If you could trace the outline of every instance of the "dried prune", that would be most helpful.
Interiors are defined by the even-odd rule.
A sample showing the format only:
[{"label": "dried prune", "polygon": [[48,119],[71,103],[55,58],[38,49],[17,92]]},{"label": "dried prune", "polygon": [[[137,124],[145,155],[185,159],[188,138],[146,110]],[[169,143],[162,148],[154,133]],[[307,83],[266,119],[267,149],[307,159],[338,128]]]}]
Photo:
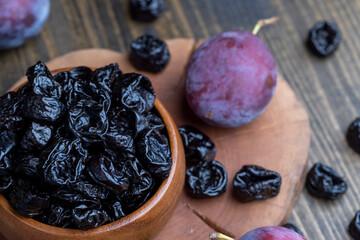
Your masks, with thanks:
[{"label": "dried prune", "polygon": [[10,176],[1,176],[0,179],[0,193],[1,193],[7,189],[11,186],[13,182],[13,178],[9,175]]},{"label": "dried prune", "polygon": [[235,197],[240,201],[247,202],[259,199],[265,199],[270,198],[275,196],[279,193],[282,181],[281,176],[276,172],[267,170],[259,166],[253,165],[244,165],[236,174],[233,181],[234,193]]},{"label": "dried prune", "polygon": [[212,159],[214,158],[216,153],[216,149],[215,145],[210,138],[198,129],[194,127],[186,125],[187,126],[182,126],[178,128],[180,134],[182,139],[185,151],[186,161],[187,167],[197,163],[201,161]]},{"label": "dried prune", "polygon": [[156,73],[162,71],[166,67],[170,60],[170,56],[168,48],[165,42],[156,37],[149,34],[145,34],[135,40],[131,43],[130,60],[134,67],[138,69],[138,70],[142,70]]},{"label": "dried prune", "polygon": [[0,134],[0,177],[8,175],[8,174],[11,169],[13,164],[13,160],[11,155],[11,151],[15,146],[16,142],[15,139],[15,135],[13,131],[9,131],[3,130]]},{"label": "dried prune", "polygon": [[168,141],[166,137],[159,132],[156,128],[149,130],[137,143],[137,149],[138,155],[149,172],[160,179],[164,179],[168,177],[172,165],[172,161],[171,154]]},{"label": "dried prune", "polygon": [[141,113],[147,112],[152,109],[155,99],[155,93],[150,81],[146,76],[140,74],[134,73],[127,73],[129,74],[124,74],[114,83],[113,92],[113,97],[116,103],[121,105],[128,109],[137,111]]},{"label": "dried prune", "polygon": [[14,182],[8,194],[8,199],[11,205],[16,211],[25,216],[33,216],[40,215],[43,211],[43,210],[47,208],[49,203],[49,195],[41,192],[36,188],[34,184],[28,181],[22,179],[18,179],[18,180]]},{"label": "dried prune", "polygon": [[52,126],[48,126],[40,123],[32,122],[27,130],[24,135],[23,138],[20,143],[22,147],[22,148],[26,149],[30,151],[36,150],[40,150],[46,147],[50,141],[51,139],[53,134],[53,130]]},{"label": "dried prune", "polygon": [[116,193],[119,193],[126,190],[129,185],[129,180],[123,171],[116,166],[108,157],[102,154],[99,154],[92,157],[87,167],[88,172],[91,177],[95,182],[112,191]]},{"label": "dried prune", "polygon": [[346,138],[349,146],[355,151],[360,154],[360,118],[358,117],[352,122],[348,128],[346,135]]},{"label": "dried prune", "polygon": [[227,188],[227,174],[224,166],[219,162],[215,160],[207,160],[209,161],[200,162],[186,170],[185,191],[191,196],[195,198],[199,198],[214,197],[219,195],[225,192]]},{"label": "dried prune", "polygon": [[45,223],[50,225],[65,228],[69,227],[73,224],[74,224],[72,217],[72,213],[70,208],[67,208],[58,204],[52,204],[50,208],[49,207],[50,213],[49,211],[48,215],[45,220]]},{"label": "dried prune", "polygon": [[7,130],[18,131],[23,129],[24,123],[23,113],[24,95],[19,92],[9,92],[4,95],[0,97],[0,110],[1,108],[0,117],[0,128],[9,129]]},{"label": "dried prune", "polygon": [[314,27],[310,30],[307,42],[309,49],[315,54],[322,57],[325,57],[333,53],[337,48],[340,42],[341,38],[341,33],[339,29],[335,23],[325,21],[321,21],[316,23]]},{"label": "dried prune", "polygon": [[66,109],[64,104],[60,101],[56,99],[49,97],[44,97],[40,95],[33,94],[29,95],[25,98],[24,108],[25,116],[32,120],[47,124],[54,124],[58,122],[64,116]]},{"label": "dried prune", "polygon": [[164,5],[163,0],[130,0],[130,6],[129,4],[131,16],[135,19],[146,22],[152,21],[156,19],[163,13],[164,9]]},{"label": "dried prune", "polygon": [[85,161],[87,157],[88,153],[82,146],[80,139],[71,140],[63,139],[59,139],[57,143],[50,147],[49,154],[45,157],[45,161],[42,167],[44,181],[50,184],[57,185],[64,185],[77,182],[80,178],[81,173],[85,167]]},{"label": "dried prune", "polygon": [[30,85],[34,93],[45,97],[50,97],[56,99],[60,99],[62,94],[62,88],[60,84],[53,79],[52,75],[45,64],[42,62],[38,62],[37,64],[29,68],[28,69],[26,73]]},{"label": "dried prune", "polygon": [[93,73],[92,79],[97,83],[100,87],[109,92],[111,92],[113,83],[119,78],[122,73],[117,63],[113,63],[104,67],[96,69]]},{"label": "dried prune", "polygon": [[96,206],[91,205],[81,204],[72,209],[72,215],[75,223],[78,228],[81,229],[86,230],[100,226],[109,221],[109,218],[104,210],[97,209]]},{"label": "dried prune", "polygon": [[338,196],[345,193],[347,189],[347,184],[343,178],[333,169],[323,164],[318,162],[310,170],[307,175],[306,182],[306,187],[310,194],[317,197],[324,198],[334,199]]},{"label": "dried prune", "polygon": [[348,230],[351,236],[356,240],[360,240],[360,211],[357,211],[353,219],[352,220],[349,225]]},{"label": "dried prune", "polygon": [[303,236],[304,236],[303,232],[296,226],[294,224],[290,223],[285,223],[287,224],[283,224],[282,227],[284,227],[290,229]]},{"label": "dried prune", "polygon": [[31,177],[35,178],[39,178],[40,176],[39,168],[41,168],[41,162],[40,158],[33,155],[34,154],[26,153],[22,153],[20,154],[19,154],[16,160],[16,165],[14,170],[17,175]]},{"label": "dried prune", "polygon": [[104,205],[104,207],[107,213],[108,213],[108,217],[109,217],[111,221],[115,221],[120,219],[127,215],[123,211],[122,205],[120,201],[113,201],[111,202],[106,202]]}]

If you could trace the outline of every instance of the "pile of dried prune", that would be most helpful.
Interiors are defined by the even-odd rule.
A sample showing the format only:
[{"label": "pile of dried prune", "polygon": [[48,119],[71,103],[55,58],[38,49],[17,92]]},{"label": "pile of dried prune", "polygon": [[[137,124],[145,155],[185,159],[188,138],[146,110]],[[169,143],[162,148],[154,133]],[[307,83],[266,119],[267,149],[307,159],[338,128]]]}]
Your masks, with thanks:
[{"label": "pile of dried prune", "polygon": [[168,177],[172,164],[171,154],[164,124],[154,108],[155,94],[150,81],[147,77],[135,73],[123,74],[116,63],[94,70],[86,67],[78,67],[66,72],[61,72],[53,76],[44,63],[39,62],[27,70],[28,83],[16,92],[9,92],[0,98],[0,186],[0,191],[9,201],[12,207],[21,214],[57,227],[76,228],[87,230],[124,217],[140,207],[153,195],[163,180]]}]

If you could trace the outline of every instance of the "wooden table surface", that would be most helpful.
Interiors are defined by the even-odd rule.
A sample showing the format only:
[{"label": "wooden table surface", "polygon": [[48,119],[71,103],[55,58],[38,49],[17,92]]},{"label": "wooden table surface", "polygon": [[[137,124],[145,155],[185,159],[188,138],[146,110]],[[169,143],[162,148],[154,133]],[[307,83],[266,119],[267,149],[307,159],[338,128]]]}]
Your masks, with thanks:
[{"label": "wooden table surface", "polygon": [[[140,23],[132,20],[129,16],[127,0],[52,0],[50,16],[41,34],[30,40],[23,46],[16,49],[0,51],[0,94],[4,93],[11,85],[25,73],[27,67],[39,60],[46,61],[74,50],[88,48],[106,48],[127,53],[131,41],[147,31],[164,39],[182,37],[200,39],[209,37],[222,31],[237,29],[251,30],[258,19],[277,15],[282,19],[276,24],[260,31],[259,36],[268,44],[277,61],[279,72],[283,75],[308,110],[312,132],[309,168],[316,162],[322,162],[331,166],[347,179],[349,188],[345,195],[333,201],[321,200],[311,197],[304,188],[289,220],[303,230],[309,240],[336,240],[351,239],[347,232],[347,227],[355,212],[360,209],[360,157],[347,146],[344,135],[350,122],[360,114],[360,33],[359,29],[360,19],[360,1],[352,0],[269,0],[165,0],[167,11],[154,23]],[[336,22],[341,30],[342,38],[339,49],[333,56],[321,60],[309,53],[304,44],[308,31],[316,21],[327,19]]]}]

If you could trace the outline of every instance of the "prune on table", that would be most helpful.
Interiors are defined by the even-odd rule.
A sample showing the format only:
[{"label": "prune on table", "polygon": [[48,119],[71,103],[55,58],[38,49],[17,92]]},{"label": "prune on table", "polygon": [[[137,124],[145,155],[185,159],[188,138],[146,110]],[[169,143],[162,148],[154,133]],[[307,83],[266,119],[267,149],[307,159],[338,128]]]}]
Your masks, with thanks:
[{"label": "prune on table", "polygon": [[302,236],[304,236],[303,232],[296,226],[294,224],[290,223],[285,223],[287,224],[283,224],[282,227],[284,227],[290,229],[294,231]]},{"label": "prune on table", "polygon": [[42,167],[44,181],[50,184],[55,185],[64,185],[77,182],[80,178],[82,172],[85,167],[85,161],[88,154],[87,150],[83,149],[80,139],[71,140],[63,139],[59,139],[59,140],[49,147],[49,152],[45,157],[45,161]]},{"label": "prune on table", "polygon": [[186,160],[187,166],[190,166],[197,163],[201,161],[213,159],[216,153],[216,149],[215,145],[211,139],[197,128],[187,125],[178,128],[180,134],[182,139],[185,151]]},{"label": "prune on table", "polygon": [[164,9],[164,5],[163,0],[130,0],[130,4],[129,6],[131,15],[134,19],[146,22],[152,21],[156,19],[163,13]]},{"label": "prune on table", "polygon": [[207,161],[200,162],[195,165],[187,169],[186,173],[185,186],[186,191],[191,197],[198,198],[214,197],[219,195],[225,192],[227,188],[227,173],[224,166],[219,162],[215,160],[209,160]]},{"label": "prune on table", "polygon": [[97,83],[100,87],[109,92],[111,92],[112,86],[115,81],[120,77],[122,73],[117,63],[113,63],[111,64],[101,68],[96,69],[93,73],[92,77],[93,81]]},{"label": "prune on table", "polygon": [[80,229],[86,230],[100,226],[109,221],[109,218],[104,210],[100,209],[99,210],[95,204],[95,206],[90,204],[81,204],[72,209],[72,216],[77,227]]},{"label": "prune on table", "polygon": [[49,97],[60,100],[62,93],[62,88],[60,84],[53,79],[52,75],[45,64],[43,62],[39,61],[37,64],[29,68],[28,69],[26,73],[28,80],[33,92],[38,95],[40,95],[45,97]]},{"label": "prune on table", "polygon": [[325,57],[333,53],[337,48],[340,42],[341,38],[341,33],[338,27],[335,23],[326,21],[320,21],[314,25],[314,27],[310,30],[307,42],[309,49],[315,54],[321,57]]},{"label": "prune on table", "polygon": [[145,34],[132,42],[130,46],[131,47],[130,56],[130,60],[134,67],[138,69],[138,70],[142,70],[156,73],[162,71],[166,67],[170,60],[170,56],[168,48],[165,42],[158,38],[149,34]]},{"label": "prune on table", "polygon": [[352,122],[348,128],[346,135],[346,138],[349,146],[355,151],[360,154],[360,117],[358,117]]},{"label": "prune on table", "polygon": [[349,225],[348,230],[351,236],[356,240],[360,240],[360,211],[357,211],[353,219],[352,220]]},{"label": "prune on table", "polygon": [[45,124],[49,124],[53,125],[57,123],[65,115],[66,109],[65,105],[60,101],[54,98],[49,97],[45,97],[35,94],[31,94],[33,95],[28,95],[25,99],[24,108],[25,116],[34,121],[37,121]]},{"label": "prune on table", "polygon": [[0,110],[1,108],[0,117],[0,128],[3,128],[14,131],[18,131],[23,129],[24,125],[23,111],[24,97],[20,92],[9,92],[0,97]]},{"label": "prune on table", "polygon": [[14,169],[14,171],[17,175],[21,176],[25,176],[35,178],[40,178],[40,174],[39,170],[41,167],[41,161],[39,157],[37,157],[30,153],[20,153],[17,157],[15,161],[16,161],[16,165]]},{"label": "prune on table", "polygon": [[25,216],[31,217],[34,216],[39,215],[48,207],[49,203],[49,195],[45,193],[40,192],[32,182],[25,180],[21,179],[17,179],[12,185],[8,193],[8,199],[11,205],[16,211]]},{"label": "prune on table", "polygon": [[155,176],[162,180],[168,177],[171,169],[172,164],[172,160],[171,153],[169,146],[168,139],[163,135],[155,128],[149,130],[145,135],[138,140],[137,145],[137,152],[140,159],[142,159],[142,162],[150,173]]},{"label": "prune on table", "polygon": [[49,143],[52,137],[53,133],[53,128],[52,126],[48,126],[40,123],[32,122],[27,130],[24,135],[20,143],[22,148],[26,149],[29,151],[33,151],[40,150],[46,147]]},{"label": "prune on table", "polygon": [[155,101],[155,93],[150,81],[146,76],[136,73],[128,73],[123,75],[114,83],[113,92],[113,98],[115,98],[115,104],[119,104],[130,110],[135,110],[141,113],[145,113],[152,109]]},{"label": "prune on table", "polygon": [[7,176],[0,176],[0,194],[11,186],[13,182],[13,178],[9,175]]},{"label": "prune on table", "polygon": [[233,181],[234,194],[237,199],[242,202],[247,202],[260,199],[267,199],[275,196],[279,193],[282,181],[280,174],[276,172],[265,169],[259,166],[253,165],[244,165],[236,174]]},{"label": "prune on table", "polygon": [[347,184],[343,178],[333,169],[319,162],[314,164],[314,165],[308,173],[306,180],[306,187],[310,194],[317,197],[323,198],[334,199],[340,195],[345,193],[347,189]]},{"label": "prune on table", "polygon": [[118,167],[118,164],[114,164],[112,160],[108,157],[102,154],[97,154],[92,157],[88,164],[87,169],[90,176],[95,182],[104,187],[115,193],[120,193],[126,190],[129,186],[129,180],[121,168]]}]

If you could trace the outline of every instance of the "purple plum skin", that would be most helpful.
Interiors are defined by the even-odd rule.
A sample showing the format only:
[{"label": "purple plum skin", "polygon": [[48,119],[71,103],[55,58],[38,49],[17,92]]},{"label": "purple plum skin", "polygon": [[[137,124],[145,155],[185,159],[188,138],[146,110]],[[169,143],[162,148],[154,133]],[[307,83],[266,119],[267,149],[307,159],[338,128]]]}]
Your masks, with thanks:
[{"label": "purple plum skin", "polygon": [[189,62],[186,75],[185,88],[188,103],[191,108],[199,118],[211,125],[221,127],[236,127],[244,125],[252,121],[264,111],[271,99],[275,91],[277,83],[277,72],[276,63],[269,49],[259,37],[247,31],[227,31],[214,36],[204,42],[194,53]]},{"label": "purple plum skin", "polygon": [[33,37],[38,34],[41,30],[48,17],[50,10],[50,0],[0,0],[0,49],[7,49],[17,47],[23,44],[27,38]]},{"label": "purple plum skin", "polygon": [[270,227],[264,227],[252,230],[241,237],[239,240],[306,240],[304,237],[292,230],[282,227],[272,226],[268,226]]}]

